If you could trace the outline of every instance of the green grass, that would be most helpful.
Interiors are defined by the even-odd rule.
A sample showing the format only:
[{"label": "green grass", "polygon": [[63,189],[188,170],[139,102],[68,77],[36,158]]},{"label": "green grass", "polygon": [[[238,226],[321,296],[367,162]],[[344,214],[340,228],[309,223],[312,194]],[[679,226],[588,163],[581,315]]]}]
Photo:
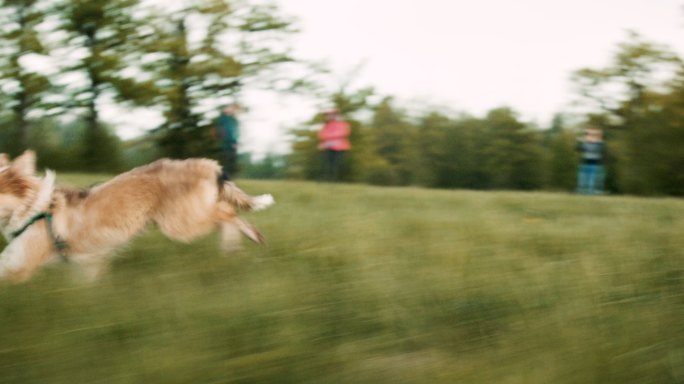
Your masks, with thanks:
[{"label": "green grass", "polygon": [[[684,383],[684,200],[617,197],[582,197],[565,194],[446,191],[306,183],[242,181],[238,184],[251,193],[273,192],[278,204],[266,211],[248,215],[270,241],[264,248],[249,244],[243,253],[221,256],[215,234],[190,245],[169,242],[153,229],[138,238],[118,255],[107,278],[91,286],[72,280],[68,265],[49,267],[25,285],[0,285],[0,383],[578,383]],[[69,175],[62,180],[85,186],[105,178]]]}]

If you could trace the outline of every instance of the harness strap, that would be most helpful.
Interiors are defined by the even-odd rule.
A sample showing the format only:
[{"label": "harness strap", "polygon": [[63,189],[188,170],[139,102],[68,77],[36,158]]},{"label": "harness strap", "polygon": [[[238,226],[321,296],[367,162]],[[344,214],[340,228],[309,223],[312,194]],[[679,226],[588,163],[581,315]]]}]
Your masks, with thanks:
[{"label": "harness strap", "polygon": [[43,211],[33,216],[20,228],[10,234],[11,240],[15,239],[28,229],[32,225],[38,221],[44,219],[46,220],[48,231],[56,250],[57,250],[62,261],[67,262],[69,261],[66,254],[66,250],[68,246],[65,240],[59,237],[54,231],[52,221],[53,223],[53,215],[49,212]]}]

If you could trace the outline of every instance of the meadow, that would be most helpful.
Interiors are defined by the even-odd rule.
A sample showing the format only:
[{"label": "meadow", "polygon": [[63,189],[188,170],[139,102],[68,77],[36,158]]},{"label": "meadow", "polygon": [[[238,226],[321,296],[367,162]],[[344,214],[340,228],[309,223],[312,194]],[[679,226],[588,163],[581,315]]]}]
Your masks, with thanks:
[{"label": "meadow", "polygon": [[[238,182],[248,193],[273,193],[278,203],[267,211],[247,215],[260,228],[270,244],[262,247],[250,244],[234,255],[221,255],[215,234],[191,244],[172,243],[152,228],[118,253],[107,276],[92,285],[73,279],[71,266],[63,264],[47,268],[29,282],[18,285],[0,284],[0,383],[179,383],[526,383],[684,383],[684,200],[609,196],[592,197],[547,193],[450,191],[309,183],[243,180]],[[104,179],[97,176],[60,175],[61,180],[85,186]]]}]

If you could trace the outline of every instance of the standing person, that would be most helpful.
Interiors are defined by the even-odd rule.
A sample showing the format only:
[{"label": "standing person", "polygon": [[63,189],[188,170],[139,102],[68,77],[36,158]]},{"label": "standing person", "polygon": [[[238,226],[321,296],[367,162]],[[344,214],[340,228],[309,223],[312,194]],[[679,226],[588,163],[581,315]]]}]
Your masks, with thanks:
[{"label": "standing person", "polygon": [[326,122],[322,128],[318,131],[319,143],[319,148],[323,153],[323,176],[324,180],[329,180],[336,181],[339,179],[344,153],[352,148],[348,139],[351,131],[349,124],[344,120],[337,109],[325,112]]},{"label": "standing person", "polygon": [[600,129],[594,128],[590,128],[585,131],[585,136],[577,142],[577,148],[581,153],[581,161],[578,171],[577,188],[577,192],[581,194],[599,194],[603,192],[603,182],[604,178],[603,159],[604,150],[603,133]]},{"label": "standing person", "polygon": [[221,153],[219,161],[223,167],[222,179],[229,180],[237,171],[237,151],[239,135],[239,122],[236,116],[240,110],[240,106],[234,103],[223,108],[219,116],[214,123],[214,136],[219,142]]}]

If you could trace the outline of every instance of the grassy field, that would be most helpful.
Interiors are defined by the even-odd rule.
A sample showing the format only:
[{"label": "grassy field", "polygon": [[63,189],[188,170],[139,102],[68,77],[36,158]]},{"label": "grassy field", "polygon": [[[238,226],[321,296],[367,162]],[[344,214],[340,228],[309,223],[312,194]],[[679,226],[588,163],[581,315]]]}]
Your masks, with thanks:
[{"label": "grassy field", "polygon": [[[216,235],[191,244],[171,243],[152,229],[119,253],[108,276],[92,286],[74,281],[67,265],[51,267],[23,285],[0,285],[0,383],[350,383],[684,383],[684,200],[616,197],[583,197],[564,194],[448,191],[289,182],[244,181],[239,184],[250,193],[273,192],[278,203],[271,209],[250,216],[270,241],[267,247],[248,245],[243,253],[221,256]],[[86,186],[101,179],[74,175],[62,179]]]}]

